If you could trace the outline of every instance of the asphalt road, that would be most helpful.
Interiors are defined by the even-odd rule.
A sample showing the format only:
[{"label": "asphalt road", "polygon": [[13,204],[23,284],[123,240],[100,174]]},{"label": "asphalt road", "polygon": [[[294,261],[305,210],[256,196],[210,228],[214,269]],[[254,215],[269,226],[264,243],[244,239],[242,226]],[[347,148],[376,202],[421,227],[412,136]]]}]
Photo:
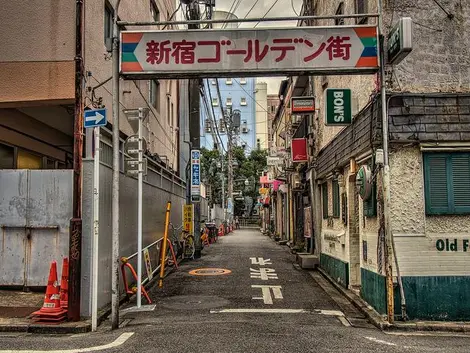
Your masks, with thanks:
[{"label": "asphalt road", "polygon": [[[0,353],[22,350],[33,353],[37,350],[63,352],[89,352],[93,351],[116,352],[279,352],[359,352],[470,352],[470,336],[450,334],[445,335],[418,333],[403,333],[385,334],[375,328],[326,281],[317,273],[308,273],[293,266],[294,259],[285,246],[280,246],[255,231],[241,230],[220,239],[218,243],[205,248],[201,259],[185,263],[165,279],[163,288],[154,287],[149,294],[156,305],[154,312],[130,312],[122,316],[122,328],[112,332],[105,322],[97,333],[66,336],[45,336],[21,334],[0,335]],[[191,275],[190,270],[219,268],[231,271],[227,274],[207,275],[212,271],[202,270],[202,276]]]}]

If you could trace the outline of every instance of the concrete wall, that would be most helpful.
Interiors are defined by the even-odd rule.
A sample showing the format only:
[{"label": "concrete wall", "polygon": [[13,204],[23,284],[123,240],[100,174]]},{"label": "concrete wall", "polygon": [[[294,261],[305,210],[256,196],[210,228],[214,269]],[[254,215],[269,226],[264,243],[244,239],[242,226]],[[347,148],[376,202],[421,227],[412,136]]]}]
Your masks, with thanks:
[{"label": "concrete wall", "polygon": [[[468,275],[467,269],[470,264],[470,259],[462,249],[462,239],[470,239],[470,215],[426,216],[424,208],[425,202],[423,160],[421,150],[417,147],[408,147],[393,153],[390,157],[391,181],[391,211],[392,229],[396,239],[400,268],[404,276]],[[436,250],[436,240],[446,238],[458,240],[459,247],[457,252],[441,251]]]},{"label": "concrete wall", "polygon": [[72,100],[74,96],[75,19],[75,0],[50,1],[32,0],[2,1],[2,10],[0,14],[0,40],[2,47],[0,55],[0,104],[19,102],[26,104],[34,102],[45,102],[53,100],[59,100],[63,101]]},{"label": "concrete wall", "polygon": [[[163,237],[166,206],[167,201],[172,201],[171,216],[171,222],[176,225],[182,224],[182,206],[184,202],[184,188],[173,183],[155,170],[150,170],[144,182],[143,191],[143,247]],[[101,164],[100,169],[100,229],[99,252],[99,287],[98,291],[100,308],[110,303],[111,299],[111,265],[112,223],[111,212],[112,190],[112,169],[107,165]],[[82,276],[82,316],[89,316],[91,311],[90,289],[92,261],[93,174],[93,163],[91,159],[84,160],[83,211]],[[128,177],[121,173],[120,187],[120,256],[129,256],[137,251],[137,179]],[[130,262],[136,270],[136,261],[134,260]],[[121,294],[123,293],[122,280],[121,276]],[[155,257],[155,253],[151,253],[151,257]]]},{"label": "concrete wall", "polygon": [[256,117],[255,119],[256,141],[260,140],[260,145],[261,149],[268,149],[268,118],[267,83],[263,82],[256,82],[255,95],[254,95],[256,103],[255,110]]}]

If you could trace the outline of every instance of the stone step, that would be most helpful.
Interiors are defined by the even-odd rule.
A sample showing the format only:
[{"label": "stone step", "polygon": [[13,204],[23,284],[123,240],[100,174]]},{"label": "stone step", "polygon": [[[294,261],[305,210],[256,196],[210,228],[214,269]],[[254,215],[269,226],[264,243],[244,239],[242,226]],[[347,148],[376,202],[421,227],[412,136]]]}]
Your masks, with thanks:
[{"label": "stone step", "polygon": [[316,268],[319,264],[319,256],[308,253],[297,253],[296,256],[296,260],[302,269],[312,269]]}]

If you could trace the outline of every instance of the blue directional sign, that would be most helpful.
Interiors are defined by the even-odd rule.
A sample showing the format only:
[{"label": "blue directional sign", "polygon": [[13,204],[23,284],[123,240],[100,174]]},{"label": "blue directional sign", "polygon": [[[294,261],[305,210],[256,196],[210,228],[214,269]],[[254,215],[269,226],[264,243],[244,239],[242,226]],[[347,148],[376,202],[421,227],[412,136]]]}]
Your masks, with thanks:
[{"label": "blue directional sign", "polygon": [[84,111],[84,127],[87,128],[93,128],[99,126],[105,126],[107,122],[106,117],[106,109],[96,109],[94,110],[88,110]]},{"label": "blue directional sign", "polygon": [[194,203],[199,201],[201,190],[200,192],[201,187],[200,176],[200,160],[201,154],[199,150],[191,150],[191,197]]}]

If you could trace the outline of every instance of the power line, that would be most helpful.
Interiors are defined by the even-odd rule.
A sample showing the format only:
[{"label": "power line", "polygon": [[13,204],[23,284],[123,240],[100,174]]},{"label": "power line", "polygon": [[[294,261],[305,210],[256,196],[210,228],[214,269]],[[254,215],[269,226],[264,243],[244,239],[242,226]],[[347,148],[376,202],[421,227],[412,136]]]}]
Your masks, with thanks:
[{"label": "power line", "polygon": [[245,13],[244,19],[246,19],[249,14],[250,14],[253,9],[257,4],[259,1],[260,0],[256,0],[255,2],[246,14]]},{"label": "power line", "polygon": [[[133,82],[143,100],[144,100],[149,109],[149,110],[155,119],[158,125],[161,127],[162,131],[172,146],[174,150],[177,150],[172,138],[168,134],[156,115],[153,110],[150,104],[142,92],[140,88],[137,84],[135,80],[133,80]],[[170,151],[172,150],[166,146],[165,142],[161,141],[158,137],[157,135],[153,135]]]},{"label": "power line", "polygon": [[299,15],[296,10],[294,4],[294,0],[291,0],[291,5],[292,9],[297,17],[298,15],[299,17]]},{"label": "power line", "polygon": [[[265,18],[269,13],[272,9],[277,3],[280,0],[275,0],[271,7],[268,10],[263,16],[262,18]],[[261,21],[258,21],[253,28],[256,28]]]},{"label": "power line", "polygon": [[212,104],[212,95],[207,78],[206,80],[207,88],[209,95],[211,109],[212,111],[213,121],[216,129],[217,135],[221,144],[222,148],[225,153],[227,152],[225,149],[218,127],[217,121],[213,105]]},{"label": "power line", "polygon": [[240,87],[259,107],[263,109],[263,111],[264,111],[269,114],[269,113],[264,107],[260,105],[252,95],[247,91],[243,87],[238,81],[238,80],[234,78],[233,80],[237,83]]},{"label": "power line", "polygon": [[[182,3],[180,2],[179,6],[177,8],[172,14],[167,21],[171,21],[176,14],[181,8],[182,7]],[[169,25],[165,25],[162,29],[162,30],[166,30],[164,29]]]},{"label": "power line", "polygon": [[[216,141],[218,144],[219,142],[222,147],[223,152],[226,152],[224,145],[219,132],[217,122],[215,116],[215,112],[213,107],[211,103],[212,116],[212,120],[214,124],[216,132]],[[209,117],[210,117],[210,112],[208,106],[209,106],[205,95],[205,87],[203,86],[204,88],[201,88],[201,95],[204,100],[205,107]],[[209,88],[210,101],[212,101],[212,98],[211,93]]]}]

